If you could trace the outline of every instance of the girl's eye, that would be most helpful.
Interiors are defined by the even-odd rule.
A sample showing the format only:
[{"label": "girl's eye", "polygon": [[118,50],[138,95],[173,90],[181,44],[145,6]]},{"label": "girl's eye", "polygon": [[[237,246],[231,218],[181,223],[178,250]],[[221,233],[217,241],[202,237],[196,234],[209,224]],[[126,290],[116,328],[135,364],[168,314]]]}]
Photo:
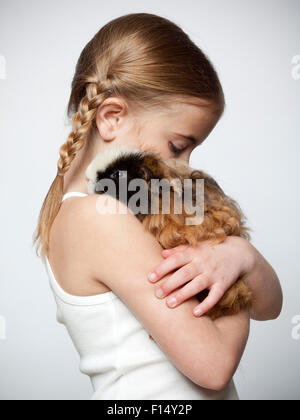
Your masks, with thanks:
[{"label": "girl's eye", "polygon": [[181,154],[183,150],[178,148],[175,146],[174,145],[171,141],[169,144],[170,151],[171,150],[175,155],[179,155]]}]

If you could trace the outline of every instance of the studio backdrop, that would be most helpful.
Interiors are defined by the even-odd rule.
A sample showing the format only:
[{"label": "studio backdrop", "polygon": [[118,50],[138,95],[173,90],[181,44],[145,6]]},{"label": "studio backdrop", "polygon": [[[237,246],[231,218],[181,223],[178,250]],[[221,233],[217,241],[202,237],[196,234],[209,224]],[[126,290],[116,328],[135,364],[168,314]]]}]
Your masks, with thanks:
[{"label": "studio backdrop", "polygon": [[44,267],[32,248],[32,238],[42,201],[55,174],[59,148],[71,130],[65,113],[75,64],[84,46],[105,23],[121,15],[138,12],[156,13],[179,24],[209,57],[218,71],[226,96],[226,111],[218,125],[202,146],[193,152],[191,165],[209,172],[221,183],[226,192],[237,200],[248,217],[248,223],[252,229],[252,242],[274,267],[280,279],[284,294],[284,308],[279,320],[261,323],[252,321],[250,338],[235,380],[241,399],[300,399],[300,267],[299,263],[300,211],[299,185],[300,175],[300,0],[187,0],[182,2],[150,0],[141,2],[132,0],[108,2],[100,0],[0,0],[0,171],[1,193],[0,220],[1,226],[0,259],[0,399],[88,399],[92,392],[89,379],[81,374],[78,367],[79,358],[64,328],[56,322],[56,308]]}]

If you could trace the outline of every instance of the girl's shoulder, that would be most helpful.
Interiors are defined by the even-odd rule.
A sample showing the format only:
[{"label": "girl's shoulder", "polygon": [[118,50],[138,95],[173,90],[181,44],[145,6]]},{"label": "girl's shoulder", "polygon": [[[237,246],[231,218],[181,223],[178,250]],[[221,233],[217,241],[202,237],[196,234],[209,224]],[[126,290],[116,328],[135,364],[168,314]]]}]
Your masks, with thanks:
[{"label": "girl's shoulder", "polygon": [[86,296],[104,293],[111,290],[100,279],[96,279],[91,273],[90,266],[90,261],[93,251],[91,235],[96,234],[95,229],[95,224],[100,222],[97,216],[97,197],[93,196],[79,197],[70,197],[63,202],[51,228],[48,258],[57,281],[66,292],[73,295],[82,296]]}]

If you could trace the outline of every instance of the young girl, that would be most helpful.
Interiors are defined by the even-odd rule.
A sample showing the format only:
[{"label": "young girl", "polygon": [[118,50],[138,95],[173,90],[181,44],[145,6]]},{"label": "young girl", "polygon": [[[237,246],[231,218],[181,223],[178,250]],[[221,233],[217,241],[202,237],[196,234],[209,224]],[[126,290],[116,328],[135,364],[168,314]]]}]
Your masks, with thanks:
[{"label": "young girl", "polygon": [[[217,74],[209,61],[202,52],[178,26],[166,19],[152,14],[138,13],[120,17],[106,24],[85,47],[77,63],[68,110],[72,117],[72,131],[61,149],[57,175],[47,195],[41,210],[36,239],[45,263],[58,308],[57,317],[66,327],[81,357],[80,370],[91,377],[94,390],[93,399],[238,399],[232,378],[241,358],[248,338],[250,317],[257,320],[276,318],[281,310],[281,288],[275,272],[258,251],[244,239],[232,237],[216,247],[204,242],[197,247],[183,247],[162,252],[161,247],[132,214],[100,214],[103,196],[87,194],[85,171],[92,159],[112,145],[155,148],[163,159],[175,157],[188,163],[192,150],[203,142],[216,125],[224,110],[224,96]],[[218,302],[229,287],[242,275],[253,292],[254,302],[251,310],[213,321],[204,314]],[[199,305],[195,295],[204,289],[210,289],[209,297]]]}]

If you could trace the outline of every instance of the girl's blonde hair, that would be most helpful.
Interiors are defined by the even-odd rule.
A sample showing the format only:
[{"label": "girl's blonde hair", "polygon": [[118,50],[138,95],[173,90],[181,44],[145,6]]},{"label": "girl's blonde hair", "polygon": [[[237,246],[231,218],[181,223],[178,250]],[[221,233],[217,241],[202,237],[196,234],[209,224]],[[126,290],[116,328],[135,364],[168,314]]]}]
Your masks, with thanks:
[{"label": "girl's blonde hair", "polygon": [[105,99],[111,95],[123,97],[130,103],[146,107],[165,106],[173,95],[180,95],[208,100],[221,115],[224,109],[224,97],[222,88],[216,72],[208,59],[179,26],[165,18],[153,14],[143,13],[134,13],[119,17],[104,25],[82,51],[76,66],[68,108],[68,115],[72,120],[72,130],[67,139],[60,149],[60,157],[58,163],[58,172],[47,194],[40,212],[38,225],[34,240],[41,255],[47,254],[49,247],[49,235],[52,224],[60,208],[63,192],[64,180],[63,176],[69,169],[75,156],[83,147],[91,130],[95,127],[95,116],[98,108]]}]

